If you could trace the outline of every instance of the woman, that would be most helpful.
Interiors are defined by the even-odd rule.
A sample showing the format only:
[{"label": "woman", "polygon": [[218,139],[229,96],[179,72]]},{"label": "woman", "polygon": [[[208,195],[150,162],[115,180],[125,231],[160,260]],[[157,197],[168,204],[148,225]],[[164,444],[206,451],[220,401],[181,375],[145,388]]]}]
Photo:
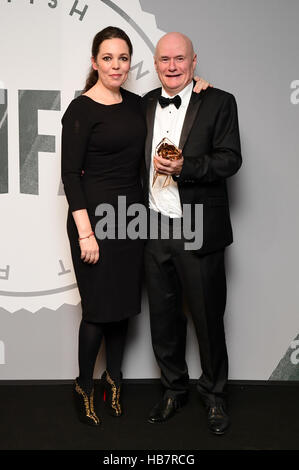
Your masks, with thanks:
[{"label": "woman", "polygon": [[112,415],[119,416],[123,413],[120,400],[121,378],[121,367],[129,319],[140,312],[143,241],[126,239],[104,239],[98,242],[94,234],[97,221],[94,209],[101,203],[108,203],[117,208],[118,196],[125,196],[127,205],[143,201],[139,172],[143,154],[146,129],[140,105],[140,97],[121,88],[129,73],[132,53],[132,44],[125,32],[115,27],[107,27],[95,36],[92,47],[92,66],[83,94],[71,102],[62,119],[62,178],[69,207],[67,227],[74,267],[82,303],[82,319],[79,331],[79,375],[74,384],[74,394],[79,417],[83,422],[96,426],[101,423],[94,408],[93,372],[97,355],[103,338],[105,338],[107,364],[101,380],[104,386],[104,400]]}]

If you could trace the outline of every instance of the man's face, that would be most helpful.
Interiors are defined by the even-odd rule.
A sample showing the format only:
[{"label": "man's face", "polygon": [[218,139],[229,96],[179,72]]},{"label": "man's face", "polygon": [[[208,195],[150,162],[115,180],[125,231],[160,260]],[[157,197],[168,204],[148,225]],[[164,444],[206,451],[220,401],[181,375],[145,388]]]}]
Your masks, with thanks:
[{"label": "man's face", "polygon": [[160,39],[157,45],[155,57],[155,67],[162,85],[166,92],[171,96],[178,94],[182,90],[191,82],[194,74],[194,70],[196,66],[196,55],[194,54],[191,42],[184,36],[177,33],[170,33]]}]

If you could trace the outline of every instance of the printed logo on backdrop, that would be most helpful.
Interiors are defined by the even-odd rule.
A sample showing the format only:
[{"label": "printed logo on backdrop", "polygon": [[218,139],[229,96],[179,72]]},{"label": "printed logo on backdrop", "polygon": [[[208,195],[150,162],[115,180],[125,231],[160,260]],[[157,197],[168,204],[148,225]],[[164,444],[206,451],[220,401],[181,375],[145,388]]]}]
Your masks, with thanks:
[{"label": "printed logo on backdrop", "polygon": [[5,346],[3,341],[1,339],[0,342],[0,365],[6,364],[5,363]]},{"label": "printed logo on backdrop", "polygon": [[269,380],[299,380],[299,333],[296,338],[292,340],[285,354],[279,362],[277,366],[271,375]]},{"label": "printed logo on backdrop", "polygon": [[[0,293],[1,307],[11,313],[24,309],[34,313],[43,308],[56,309],[64,304],[77,305],[80,300],[74,275],[66,229],[67,204],[60,178],[60,150],[61,118],[67,106],[83,87],[90,65],[90,54],[92,39],[97,32],[108,25],[118,26],[126,31],[132,41],[134,50],[130,75],[125,87],[141,95],[158,85],[153,63],[154,46],[164,32],[157,30],[154,16],[142,11],[138,0],[91,0],[36,1],[32,0],[1,0],[0,29],[5,40],[0,43],[1,70],[0,75],[0,207],[2,218],[0,257]],[[4,344],[0,342],[0,360],[4,361]]]}]

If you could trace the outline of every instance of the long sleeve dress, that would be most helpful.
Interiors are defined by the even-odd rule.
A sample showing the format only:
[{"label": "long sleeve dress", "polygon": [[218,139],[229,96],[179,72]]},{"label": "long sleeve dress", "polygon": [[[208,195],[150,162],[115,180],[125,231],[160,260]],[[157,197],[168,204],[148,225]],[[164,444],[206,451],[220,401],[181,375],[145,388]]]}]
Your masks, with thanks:
[{"label": "long sleeve dress", "polygon": [[[141,97],[121,88],[122,103],[110,105],[104,105],[95,101],[86,95],[80,95],[71,102],[62,118],[62,179],[69,206],[67,221],[67,229],[76,279],[81,299],[83,319],[93,322],[108,322],[119,321],[139,313],[141,301],[141,284],[143,260],[143,248],[144,240],[117,237],[118,229],[117,206],[119,196],[125,196],[127,206],[134,203],[143,203],[143,198],[140,177],[140,168],[144,153],[144,144],[146,133],[146,128],[141,109]],[[95,264],[89,264],[80,259],[81,252],[78,241],[78,232],[71,212],[81,209],[87,209],[93,232],[100,217],[95,215],[95,207],[106,202],[115,208],[116,220],[116,239],[107,238],[97,241],[99,245],[99,261]]]}]

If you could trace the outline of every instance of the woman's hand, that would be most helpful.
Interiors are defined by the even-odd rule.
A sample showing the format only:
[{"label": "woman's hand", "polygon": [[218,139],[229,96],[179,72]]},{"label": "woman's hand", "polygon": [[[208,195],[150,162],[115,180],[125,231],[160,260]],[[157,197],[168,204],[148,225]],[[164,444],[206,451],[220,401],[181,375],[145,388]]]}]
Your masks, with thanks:
[{"label": "woman's hand", "polygon": [[205,90],[209,87],[213,87],[213,85],[212,85],[208,82],[202,78],[197,76],[195,76],[194,79],[196,82],[195,86],[194,86],[193,90],[195,93],[199,93],[203,90]]},{"label": "woman's hand", "polygon": [[99,246],[96,239],[94,235],[92,235],[87,238],[79,239],[79,243],[81,251],[81,257],[82,261],[83,261],[90,264],[96,264],[99,259]]},{"label": "woman's hand", "polygon": [[79,244],[81,251],[81,260],[90,264],[95,264],[99,259],[99,247],[96,239],[93,233],[88,213],[86,209],[80,209],[72,212],[74,219],[78,232]]}]

